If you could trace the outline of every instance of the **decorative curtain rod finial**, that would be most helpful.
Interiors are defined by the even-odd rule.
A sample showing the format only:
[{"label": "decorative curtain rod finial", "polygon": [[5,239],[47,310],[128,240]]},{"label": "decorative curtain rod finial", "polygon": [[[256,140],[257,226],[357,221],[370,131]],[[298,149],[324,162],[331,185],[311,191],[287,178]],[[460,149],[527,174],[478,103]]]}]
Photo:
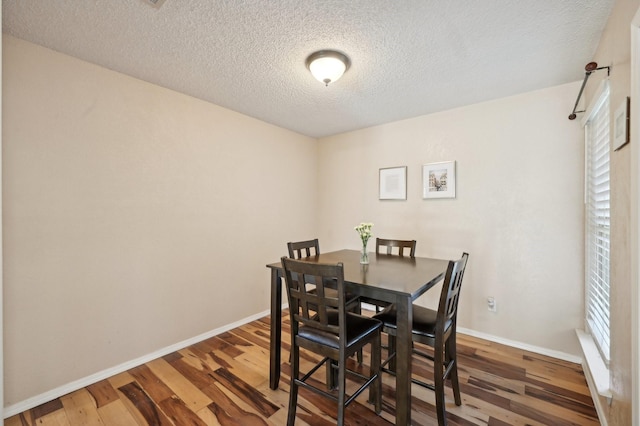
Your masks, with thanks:
[{"label": "decorative curtain rod finial", "polygon": [[597,63],[595,62],[589,62],[585,67],[585,71],[590,72],[592,72],[596,70],[597,68]]},{"label": "decorative curtain rod finial", "polygon": [[608,66],[598,67],[598,64],[595,62],[589,62],[585,67],[585,76],[573,109],[572,113],[568,117],[569,120],[573,120],[577,117],[575,113],[580,113],[585,112],[584,110],[580,111],[576,111],[576,109],[588,79],[592,72],[599,70],[607,68],[607,76],[611,75],[610,74],[610,67]]}]

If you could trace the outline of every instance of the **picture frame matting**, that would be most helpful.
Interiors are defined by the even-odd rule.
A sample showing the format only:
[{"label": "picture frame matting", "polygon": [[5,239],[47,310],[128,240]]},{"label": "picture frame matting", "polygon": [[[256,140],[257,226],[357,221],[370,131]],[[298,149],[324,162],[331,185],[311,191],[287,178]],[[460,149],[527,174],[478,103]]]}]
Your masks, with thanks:
[{"label": "picture frame matting", "polygon": [[379,200],[407,200],[407,166],[401,166],[399,167],[379,168]]},{"label": "picture frame matting", "polygon": [[423,199],[446,198],[455,198],[456,194],[456,166],[455,161],[447,161],[435,163],[424,164],[422,173],[423,183]]}]

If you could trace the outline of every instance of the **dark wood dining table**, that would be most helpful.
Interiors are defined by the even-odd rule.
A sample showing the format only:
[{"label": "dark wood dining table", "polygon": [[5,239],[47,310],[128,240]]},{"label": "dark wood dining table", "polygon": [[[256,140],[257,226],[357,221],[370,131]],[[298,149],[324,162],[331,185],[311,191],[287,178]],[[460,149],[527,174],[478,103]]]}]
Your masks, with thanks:
[{"label": "dark wood dining table", "polygon": [[[449,261],[439,259],[416,257],[405,257],[383,254],[369,253],[369,264],[364,265],[360,264],[360,252],[356,250],[339,250],[301,259],[311,262],[335,264],[342,261],[344,268],[345,291],[365,297],[393,303],[397,306],[396,405],[396,425],[411,425],[411,372],[412,340],[411,335],[412,313],[412,302],[442,280]],[[283,273],[281,262],[266,265],[271,271],[270,388],[277,389],[281,370],[281,345],[282,281]]]}]

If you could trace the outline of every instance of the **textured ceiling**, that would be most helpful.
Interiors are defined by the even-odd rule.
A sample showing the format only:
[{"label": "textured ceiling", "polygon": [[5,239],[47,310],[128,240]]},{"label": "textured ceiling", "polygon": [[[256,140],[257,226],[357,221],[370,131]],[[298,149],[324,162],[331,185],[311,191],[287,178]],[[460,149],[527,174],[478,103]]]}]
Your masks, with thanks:
[{"label": "textured ceiling", "polygon": [[[3,0],[3,32],[140,79],[193,96],[312,137],[321,137],[579,80],[584,77],[584,67],[592,58],[614,0],[455,0],[167,0],[157,9],[144,0]],[[353,65],[340,80],[326,87],[313,78],[305,66],[305,58],[314,51],[333,48],[347,53]]]}]

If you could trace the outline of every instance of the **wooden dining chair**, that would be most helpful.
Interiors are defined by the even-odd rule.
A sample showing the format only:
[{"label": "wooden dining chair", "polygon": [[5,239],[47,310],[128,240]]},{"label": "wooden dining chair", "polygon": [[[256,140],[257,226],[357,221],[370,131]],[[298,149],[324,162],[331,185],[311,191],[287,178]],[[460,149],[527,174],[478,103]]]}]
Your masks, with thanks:
[{"label": "wooden dining chair", "polygon": [[293,259],[300,259],[304,257],[316,256],[320,254],[319,241],[316,237],[316,239],[294,242],[288,242],[287,244],[289,257]]},{"label": "wooden dining chair", "polygon": [[[416,240],[406,240],[388,239],[376,238],[376,254],[380,254],[380,249],[386,246],[386,253],[383,253],[389,255],[396,254],[404,257],[406,249],[411,258],[415,258]],[[361,298],[361,302],[374,306],[376,313],[380,312],[381,310],[390,305],[390,303],[385,302],[369,298]],[[394,248],[397,248],[394,253]]]},{"label": "wooden dining chair", "polygon": [[[446,426],[445,387],[445,380],[450,379],[454,395],[455,404],[460,407],[461,401],[457,367],[456,340],[457,311],[463,277],[469,254],[464,252],[459,260],[449,262],[442,288],[437,312],[414,304],[413,311],[412,340],[433,347],[433,356],[414,348],[414,354],[432,360],[434,368],[434,383],[428,383],[412,377],[412,382],[435,391],[438,425]],[[373,317],[382,321],[384,325],[383,331],[388,333],[389,358],[383,362],[383,371],[394,374],[395,368],[394,359],[395,355],[397,323],[397,315],[395,305],[391,305]],[[386,368],[387,364],[391,364],[391,368]]]},{"label": "wooden dining chair", "polygon": [[[296,259],[302,259],[306,257],[316,256],[320,254],[319,241],[316,237],[315,239],[287,243],[289,258]],[[347,305],[347,310],[361,315],[361,304],[359,298],[350,293],[346,293]],[[358,363],[362,363],[363,359],[362,351],[358,351],[357,356]],[[327,287],[326,292],[331,293],[331,292],[335,293],[337,290]],[[332,296],[336,296],[334,293]]]},{"label": "wooden dining chair", "polygon": [[[373,402],[376,414],[381,413],[381,382],[380,373],[381,351],[381,333],[382,323],[378,320],[356,314],[347,310],[347,302],[344,290],[344,275],[343,264],[322,264],[301,261],[283,257],[282,262],[289,304],[291,328],[291,351],[292,357],[289,407],[287,425],[291,426],[295,424],[298,390],[301,386],[337,402],[337,425],[344,425],[345,408],[361,393],[369,386],[369,402]],[[359,372],[347,369],[347,359],[367,345],[371,345],[371,363],[368,377]],[[334,379],[333,368],[337,369],[337,395],[312,384],[313,380],[307,381],[325,363],[328,369],[327,384]],[[324,358],[300,378],[300,351],[301,347]],[[350,397],[346,393],[346,375],[357,378],[364,382]],[[338,292],[327,292],[326,283],[334,284]],[[308,291],[309,282],[315,283],[314,291]]]},{"label": "wooden dining chair", "polygon": [[393,254],[393,249],[397,247],[397,254],[400,256],[404,256],[404,250],[407,249],[410,257],[415,257],[416,240],[404,240],[388,239],[376,238],[376,254],[380,254],[380,247],[386,247],[386,254]]}]

